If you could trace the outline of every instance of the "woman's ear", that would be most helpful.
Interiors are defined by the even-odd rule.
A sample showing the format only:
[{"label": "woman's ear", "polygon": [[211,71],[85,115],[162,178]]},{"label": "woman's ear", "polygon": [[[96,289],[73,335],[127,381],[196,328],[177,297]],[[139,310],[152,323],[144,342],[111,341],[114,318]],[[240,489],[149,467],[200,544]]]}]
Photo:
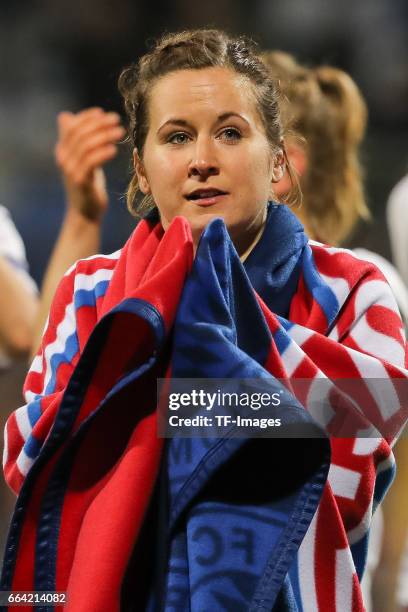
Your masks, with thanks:
[{"label": "woman's ear", "polygon": [[303,176],[307,170],[308,162],[305,147],[300,144],[293,143],[289,143],[286,148],[288,158],[291,164],[299,177]]},{"label": "woman's ear", "polygon": [[[305,148],[301,145],[294,142],[290,141],[286,143],[286,155],[288,160],[299,179],[303,176],[307,170],[307,165],[308,163]],[[274,195],[280,198],[289,193],[292,186],[290,176],[287,172],[283,174],[283,178],[273,186]]]},{"label": "woman's ear", "polygon": [[275,183],[279,182],[283,178],[285,171],[286,162],[283,150],[279,149],[277,153],[275,154],[273,162],[272,173],[272,182]]},{"label": "woman's ear", "polygon": [[139,189],[143,194],[147,195],[151,193],[150,187],[142,160],[140,158],[136,147],[133,151],[133,159],[135,172],[137,176],[138,180]]}]

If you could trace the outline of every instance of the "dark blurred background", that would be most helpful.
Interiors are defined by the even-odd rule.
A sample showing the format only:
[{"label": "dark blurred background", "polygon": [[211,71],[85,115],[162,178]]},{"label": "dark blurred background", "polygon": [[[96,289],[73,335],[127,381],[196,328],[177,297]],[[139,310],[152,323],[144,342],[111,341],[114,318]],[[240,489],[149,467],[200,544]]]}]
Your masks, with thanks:
[{"label": "dark blurred background", "polygon": [[[363,152],[368,200],[373,214],[373,223],[358,227],[349,245],[370,248],[389,258],[390,252],[385,221],[385,204],[389,191],[408,169],[408,2],[403,0],[208,0],[199,3],[192,0],[157,1],[105,0],[23,0],[13,3],[0,0],[0,64],[1,68],[0,123],[0,203],[8,207],[25,242],[32,275],[39,284],[64,211],[63,192],[53,158],[53,150],[56,138],[56,114],[62,110],[76,111],[92,105],[123,112],[116,85],[121,68],[137,59],[161,32],[208,25],[226,28],[229,32],[250,34],[264,48],[282,49],[295,54],[301,62],[333,64],[349,72],[361,88],[370,109],[369,128]],[[111,205],[104,227],[103,252],[115,251],[127,238],[134,224],[127,212],[123,197],[129,174],[129,155],[125,147],[117,159],[107,167]],[[376,588],[380,593],[376,609],[391,611],[392,583],[395,572],[396,542],[386,544]],[[10,374],[0,374],[2,419],[20,403],[20,388],[26,365],[22,364]],[[391,520],[408,521],[398,514],[398,502],[391,497]],[[2,504],[11,504],[10,500],[1,493]]]},{"label": "dark blurred background", "polygon": [[[370,123],[363,154],[366,170],[368,199],[375,218],[371,226],[357,229],[353,243],[374,249],[386,256],[390,255],[388,242],[384,230],[384,207],[387,194],[408,167],[408,2],[404,0],[329,0],[208,0],[200,5],[190,0],[148,2],[127,0],[24,0],[11,4],[2,0],[0,11],[0,54],[1,76],[0,114],[0,202],[9,208],[24,239],[33,276],[39,283],[63,212],[63,200],[59,177],[54,165],[53,152],[56,136],[55,120],[57,112],[64,110],[76,111],[91,105],[122,111],[116,84],[121,68],[137,59],[162,31],[205,25],[222,26],[232,32],[250,34],[263,48],[280,48],[296,54],[301,61],[313,63],[330,63],[349,71],[364,93],[370,109]],[[115,250],[128,235],[132,225],[121,196],[125,189],[129,170],[128,153],[125,149],[118,160],[107,167],[112,201],[105,227],[103,251]]]}]

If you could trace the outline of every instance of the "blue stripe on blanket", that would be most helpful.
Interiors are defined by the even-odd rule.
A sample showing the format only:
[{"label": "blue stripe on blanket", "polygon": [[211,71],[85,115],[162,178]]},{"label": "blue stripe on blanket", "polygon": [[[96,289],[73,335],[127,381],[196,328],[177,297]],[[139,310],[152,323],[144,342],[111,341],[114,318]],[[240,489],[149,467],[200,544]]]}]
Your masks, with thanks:
[{"label": "blue stripe on blanket", "polygon": [[361,580],[366,563],[367,554],[368,548],[369,532],[365,532],[367,533],[357,542],[351,545],[350,544],[350,548],[356,570],[359,580]]},{"label": "blue stripe on blanket", "polygon": [[306,286],[313,298],[320,306],[324,312],[327,323],[327,328],[331,325],[338,313],[339,309],[339,304],[336,295],[322,278],[316,267],[311,247],[308,244],[304,251],[302,259],[302,271]]},{"label": "blue stripe on blanket", "polygon": [[40,451],[42,443],[41,443],[32,435],[30,435],[27,439],[25,443],[23,448],[24,452],[29,458],[34,459],[37,457]]},{"label": "blue stripe on blanket", "polygon": [[93,288],[88,290],[82,289],[78,289],[75,293],[74,300],[75,308],[78,309],[84,306],[95,306],[97,298],[104,296],[106,292],[109,285],[110,280],[105,280],[97,283]]},{"label": "blue stripe on blanket", "polygon": [[64,363],[70,363],[79,350],[79,346],[77,334],[75,331],[74,333],[67,337],[63,351],[55,354],[50,358],[51,373],[51,377],[45,389],[44,395],[52,394],[55,390],[57,370]]},{"label": "blue stripe on blanket", "polygon": [[31,427],[35,427],[34,426],[40,417],[42,413],[41,408],[41,396],[39,396],[36,399],[28,404],[28,416],[30,423]]},{"label": "blue stripe on blanket", "polygon": [[280,329],[278,329],[274,334],[273,336],[278,350],[281,356],[283,354],[292,341],[290,337],[284,330]]},{"label": "blue stripe on blanket", "polygon": [[375,507],[381,502],[385,495],[388,489],[391,485],[395,477],[396,473],[396,467],[395,463],[387,469],[381,472],[377,473],[374,494],[374,501]]}]

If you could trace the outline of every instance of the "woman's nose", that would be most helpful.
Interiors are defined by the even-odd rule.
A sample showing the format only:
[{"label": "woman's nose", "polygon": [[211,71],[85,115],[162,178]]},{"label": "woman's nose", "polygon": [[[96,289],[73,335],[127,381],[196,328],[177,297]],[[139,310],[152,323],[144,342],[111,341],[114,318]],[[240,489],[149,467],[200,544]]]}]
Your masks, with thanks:
[{"label": "woman's nose", "polygon": [[218,175],[219,173],[219,165],[212,147],[210,144],[197,142],[194,152],[194,156],[189,165],[188,172],[189,177],[193,177],[195,176],[204,179],[209,176]]}]

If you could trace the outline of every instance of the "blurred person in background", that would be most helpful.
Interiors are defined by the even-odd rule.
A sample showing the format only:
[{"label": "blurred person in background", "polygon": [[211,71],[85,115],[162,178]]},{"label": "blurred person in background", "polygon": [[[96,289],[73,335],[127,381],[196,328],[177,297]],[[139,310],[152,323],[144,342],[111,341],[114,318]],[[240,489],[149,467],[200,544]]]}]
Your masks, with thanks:
[{"label": "blurred person in background", "polygon": [[[393,188],[389,196],[386,209],[388,228],[390,236],[391,248],[394,262],[406,284],[408,284],[408,175],[405,175]],[[397,601],[400,607],[401,612],[408,612],[408,531],[406,531],[406,537],[405,548],[400,563],[397,586]],[[406,439],[404,444],[408,445]]]},{"label": "blurred person in background", "polygon": [[[23,242],[6,208],[0,205],[0,391],[0,426],[2,430],[6,419],[9,415],[11,397],[15,397],[16,401],[21,402],[21,382],[17,372],[23,377],[27,371],[26,361],[32,349],[35,321],[38,310],[38,292],[35,284],[28,272],[28,266]],[[0,546],[2,545],[6,527],[12,506],[12,499],[4,488],[0,486]]]},{"label": "blurred person in background", "polygon": [[[370,217],[364,194],[363,175],[360,160],[360,148],[365,134],[367,121],[367,107],[357,85],[347,73],[330,65],[311,68],[300,65],[292,55],[280,51],[264,52],[262,57],[274,76],[279,79],[282,92],[281,103],[282,113],[288,130],[287,145],[287,154],[299,177],[302,193],[302,206],[292,209],[301,221],[311,239],[337,246],[348,239],[360,218],[367,221]],[[408,322],[408,291],[403,279],[391,263],[381,256],[366,249],[357,248],[353,251],[363,259],[370,261],[379,267],[389,282],[397,301],[404,320]],[[277,196],[282,196],[290,189],[285,176],[275,189]]]},{"label": "blurred person in background", "polygon": [[0,206],[0,369],[10,363],[12,359],[19,357],[27,357],[31,349],[33,338],[34,322],[37,314],[38,302],[36,285],[29,275],[24,246],[22,241],[5,207]]},{"label": "blurred person in background", "polygon": [[407,536],[404,553],[401,559],[401,564],[399,573],[398,577],[397,590],[397,601],[400,607],[400,612],[408,612],[408,538]]},{"label": "blurred person in background", "polygon": [[108,195],[102,166],[116,155],[118,142],[125,134],[124,128],[120,126],[120,116],[113,112],[105,112],[99,108],[90,108],[77,113],[63,112],[58,115],[58,141],[55,148],[56,161],[63,179],[65,194],[66,210],[60,231],[58,236],[45,273],[40,296],[40,306],[35,324],[34,336],[31,350],[33,357],[38,349],[53,296],[59,282],[70,266],[77,261],[91,256],[99,252],[101,239],[102,221],[108,206]]},{"label": "blurred person in background", "polygon": [[389,196],[386,209],[388,227],[390,238],[392,255],[395,266],[397,267],[406,285],[408,285],[408,175],[405,175],[393,188]]},{"label": "blurred person in background", "polygon": [[[361,93],[351,77],[343,71],[332,66],[308,67],[299,64],[293,56],[281,51],[267,51],[261,55],[274,77],[279,79],[281,91],[281,111],[287,126],[286,152],[299,177],[303,197],[302,206],[292,209],[302,222],[311,238],[329,244],[337,245],[348,239],[359,219],[369,220],[369,211],[365,200],[362,171],[359,158],[361,144],[365,135],[367,119],[367,108]],[[372,609],[372,579],[380,559],[383,534],[383,516],[380,507],[374,517],[370,535],[366,570],[362,584],[365,605],[368,612]],[[408,322],[408,290],[397,270],[384,257],[365,249],[358,249],[353,252],[378,266],[390,284],[405,322]],[[401,223],[402,201],[402,183],[393,191],[389,217],[396,231],[404,232],[406,224]],[[275,187],[276,195],[283,197],[290,187],[285,176]],[[408,242],[403,240],[396,245],[400,258]]]},{"label": "blurred person in background", "polygon": [[[45,273],[39,298],[36,285],[28,274],[24,245],[6,209],[0,206],[0,370],[11,365],[16,358],[33,358],[38,349],[54,293],[62,277],[71,265],[78,260],[94,255],[100,250],[102,223],[108,204],[108,198],[102,166],[116,155],[116,143],[124,134],[124,129],[119,126],[119,114],[104,112],[97,107],[77,113],[62,112],[58,118],[58,140],[55,151],[57,162],[64,182],[66,213]],[[3,379],[5,396],[2,403],[4,408],[2,425],[8,415],[10,396],[20,405],[20,376],[24,376],[24,361],[17,372],[7,372]],[[12,499],[0,488],[2,522],[6,527],[10,515]],[[3,531],[0,527],[0,543],[3,543]]]},{"label": "blurred person in background", "polygon": [[[127,197],[133,212],[141,192],[144,198],[143,218],[122,251],[81,261],[64,276],[55,296],[39,354],[35,358],[25,385],[26,404],[8,419],[5,473],[10,486],[19,494],[5,555],[1,588],[67,590],[71,610],[147,610],[161,604],[168,609],[247,609],[262,602],[290,611],[302,607],[329,610],[341,604],[343,612],[364,610],[359,583],[366,561],[360,549],[368,536],[372,504],[380,502],[395,470],[391,448],[387,440],[316,439],[232,440],[171,439],[165,447],[156,430],[156,380],[171,373],[175,377],[285,379],[297,374],[312,380],[362,375],[370,368],[380,368],[385,377],[407,376],[402,325],[392,294],[378,269],[348,253],[309,242],[300,223],[286,206],[269,202],[285,170],[292,174],[285,149],[275,82],[246,39],[232,39],[220,31],[204,30],[166,36],[134,66],[123,72],[120,83],[127,110],[135,170]],[[301,420],[311,418],[301,405],[285,404]],[[351,548],[345,533],[356,524],[360,535]],[[381,483],[376,482],[376,465],[382,465]],[[344,504],[343,491],[355,491]],[[180,449],[192,452],[180,461]],[[382,304],[381,317],[376,315],[376,305]]]}]

